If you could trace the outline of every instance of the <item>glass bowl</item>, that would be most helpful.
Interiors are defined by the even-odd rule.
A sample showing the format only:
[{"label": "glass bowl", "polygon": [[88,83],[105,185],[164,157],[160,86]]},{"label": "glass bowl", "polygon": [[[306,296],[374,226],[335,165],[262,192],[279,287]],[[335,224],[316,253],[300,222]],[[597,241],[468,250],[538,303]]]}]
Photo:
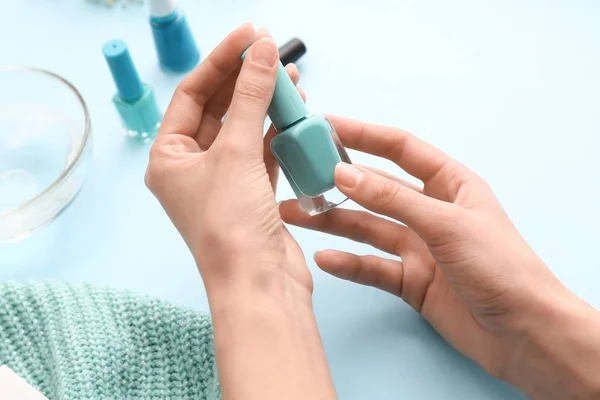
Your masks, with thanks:
[{"label": "glass bowl", "polygon": [[82,96],[72,84],[58,75],[40,69],[25,67],[2,67],[0,74],[0,243],[19,240],[28,236],[37,229],[53,221],[70,203],[76,196],[84,181],[88,167],[92,147],[89,112]]}]

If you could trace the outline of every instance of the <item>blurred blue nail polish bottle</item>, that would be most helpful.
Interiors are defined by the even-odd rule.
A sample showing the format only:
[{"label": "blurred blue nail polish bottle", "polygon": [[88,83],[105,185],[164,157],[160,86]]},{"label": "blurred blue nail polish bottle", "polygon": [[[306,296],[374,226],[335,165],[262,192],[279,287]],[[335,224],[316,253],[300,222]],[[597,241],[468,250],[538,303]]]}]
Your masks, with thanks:
[{"label": "blurred blue nail polish bottle", "polygon": [[151,140],[158,132],[163,115],[157,104],[152,87],[144,83],[140,79],[125,42],[119,39],[114,39],[106,42],[102,48],[103,53],[108,64],[115,83],[117,87],[117,91],[112,100],[121,118],[126,134],[130,137],[146,142]]},{"label": "blurred blue nail polish bottle", "polygon": [[185,72],[194,68],[198,63],[200,58],[200,54],[186,18],[181,9],[176,6],[174,0],[149,0],[150,16],[150,23],[157,53],[161,67],[166,70],[177,72]]},{"label": "blurred blue nail polish bottle", "polygon": [[326,117],[319,115],[311,115],[307,107],[287,73],[284,67],[280,62],[273,98],[268,109],[268,114],[274,126],[279,133],[273,138],[270,144],[271,149],[288,181],[295,193],[302,207],[311,215],[316,215],[329,210],[344,202],[348,198],[336,188],[334,181],[334,173],[336,165],[340,162],[351,162],[333,127]]}]

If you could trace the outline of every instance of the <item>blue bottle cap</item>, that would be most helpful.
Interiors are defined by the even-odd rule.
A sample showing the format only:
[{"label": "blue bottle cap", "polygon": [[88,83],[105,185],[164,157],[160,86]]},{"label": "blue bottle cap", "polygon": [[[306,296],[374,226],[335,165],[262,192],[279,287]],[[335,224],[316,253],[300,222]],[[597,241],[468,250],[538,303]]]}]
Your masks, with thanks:
[{"label": "blue bottle cap", "polygon": [[119,97],[128,102],[132,102],[138,99],[143,95],[144,91],[143,85],[133,62],[126,44],[123,40],[117,39],[112,39],[105,43],[102,50],[110,69],[118,91]]},{"label": "blue bottle cap", "polygon": [[[298,92],[296,87],[290,78],[281,62],[279,62],[277,77],[274,93],[268,109],[268,115],[275,128],[280,132],[292,124],[309,115],[309,110]],[[242,60],[244,60],[249,50],[248,48],[242,55]]]}]

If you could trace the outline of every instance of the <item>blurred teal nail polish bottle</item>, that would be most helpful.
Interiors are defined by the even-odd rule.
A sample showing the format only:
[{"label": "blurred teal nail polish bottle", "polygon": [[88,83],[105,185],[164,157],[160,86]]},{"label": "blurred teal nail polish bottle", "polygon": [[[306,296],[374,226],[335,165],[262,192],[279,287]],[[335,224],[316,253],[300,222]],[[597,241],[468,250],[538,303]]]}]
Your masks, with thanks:
[{"label": "blurred teal nail polish bottle", "polygon": [[196,43],[186,18],[181,9],[177,7],[174,0],[149,0],[150,16],[150,23],[157,53],[161,67],[166,70],[176,72],[185,72],[192,69],[198,64],[200,56]]},{"label": "blurred teal nail polish bottle", "polygon": [[108,64],[117,88],[117,92],[112,100],[121,118],[123,126],[128,136],[145,142],[150,141],[158,132],[163,115],[157,104],[152,87],[144,83],[140,79],[125,42],[119,39],[113,39],[104,44],[102,50]]},{"label": "blurred teal nail polish bottle", "polygon": [[285,70],[284,66],[280,63],[273,97],[268,110],[268,114],[274,126],[279,132],[272,140],[270,144],[271,149],[288,181],[292,187],[302,207],[311,215],[316,215],[329,210],[344,202],[348,198],[336,188],[334,181],[334,173],[336,165],[340,162],[351,162],[337,134],[328,119],[321,115],[311,115],[306,105]]}]

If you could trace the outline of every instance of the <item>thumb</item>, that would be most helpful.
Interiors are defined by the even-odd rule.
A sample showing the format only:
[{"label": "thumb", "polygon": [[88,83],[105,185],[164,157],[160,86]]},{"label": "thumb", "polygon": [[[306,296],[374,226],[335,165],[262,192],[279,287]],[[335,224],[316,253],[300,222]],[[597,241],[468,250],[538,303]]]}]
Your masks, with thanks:
[{"label": "thumb", "polygon": [[266,113],[272,98],[278,71],[279,55],[275,42],[270,37],[264,37],[254,43],[248,51],[241,68],[236,84],[229,111],[224,123],[224,133],[228,136],[251,136],[262,149],[262,142],[263,130]]},{"label": "thumb", "polygon": [[427,196],[399,182],[377,174],[367,169],[361,170],[345,163],[340,163],[336,166],[335,175],[335,181],[338,188],[351,199],[366,208],[378,214],[385,215],[406,224],[427,242],[434,241],[456,223],[456,209],[453,205]]}]

